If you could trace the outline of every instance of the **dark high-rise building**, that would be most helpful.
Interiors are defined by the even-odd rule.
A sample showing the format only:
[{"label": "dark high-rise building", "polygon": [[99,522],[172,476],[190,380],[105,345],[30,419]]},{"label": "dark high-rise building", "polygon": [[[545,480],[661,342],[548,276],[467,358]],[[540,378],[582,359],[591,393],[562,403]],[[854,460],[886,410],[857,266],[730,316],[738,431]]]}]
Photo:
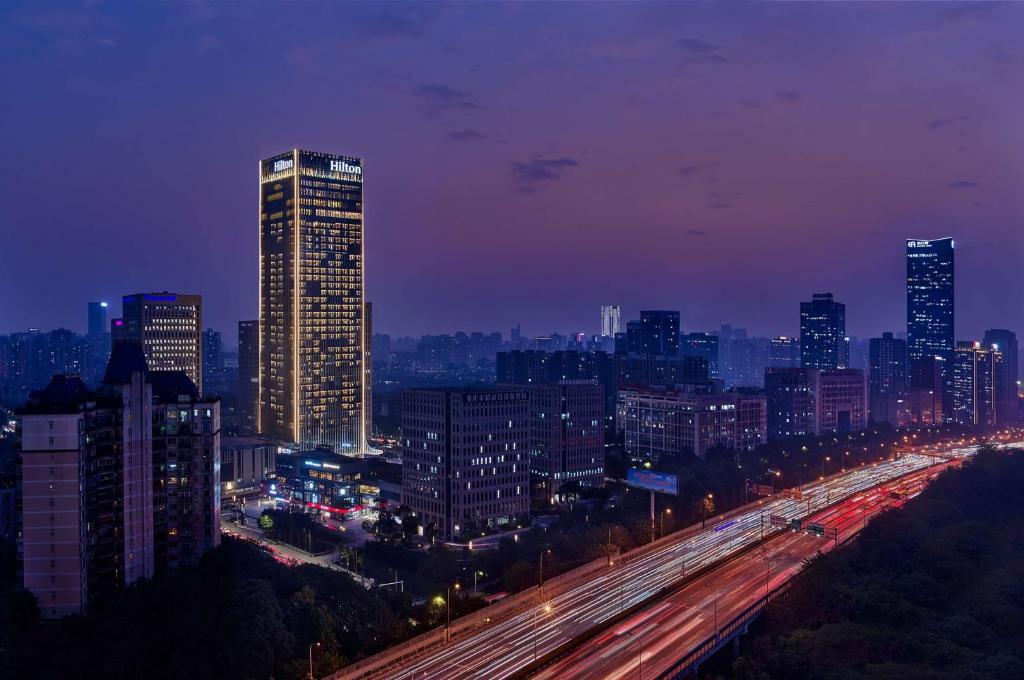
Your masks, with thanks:
[{"label": "dark high-rise building", "polygon": [[641,321],[637,320],[627,321],[626,328],[626,343],[625,352],[639,354],[643,352],[643,345]]},{"label": "dark high-rise building", "polygon": [[206,385],[212,385],[220,381],[224,366],[222,348],[222,336],[220,332],[212,329],[208,329],[202,333],[203,355],[203,380]]},{"label": "dark high-rise building", "polygon": [[528,458],[529,425],[527,390],[417,389],[403,391],[402,420],[402,502],[416,513],[422,526],[436,529],[442,538],[449,540],[463,534],[474,535],[480,528],[505,526],[525,519],[529,511],[530,465]]},{"label": "dark high-rise building", "polygon": [[1004,356],[1001,351],[992,346],[984,346],[979,342],[962,341],[957,343],[954,353],[953,364],[953,387],[952,391],[953,421],[964,425],[993,426],[1001,423],[998,407],[998,397],[1003,386],[1001,382],[1005,375],[1003,367]]},{"label": "dark high-rise building", "polygon": [[82,612],[91,604],[136,581],[192,563],[207,549],[220,543],[219,468],[219,402],[199,401],[196,388],[183,372],[150,372],[139,343],[115,344],[101,387],[90,391],[77,375],[56,374],[46,388],[33,394],[19,414],[21,478],[23,585],[37,596],[42,617],[53,617]]},{"label": "dark high-rise building", "polygon": [[913,382],[918,377],[930,376],[931,372],[925,365],[917,369],[917,364],[930,362],[937,357],[942,376],[942,409],[947,418],[952,412],[952,370],[954,346],[954,242],[952,237],[932,240],[912,239],[907,241],[907,341],[908,361],[911,367],[911,388],[931,390],[930,386]]},{"label": "dark high-rise building", "polygon": [[530,426],[529,459],[533,485],[546,502],[557,502],[561,500],[563,486],[571,483],[577,492],[582,487],[601,487],[604,481],[605,402],[603,388],[594,380],[570,380],[557,383],[528,385]]},{"label": "dark high-rise building", "polygon": [[260,162],[260,405],[258,430],[276,440],[296,443],[303,447],[328,446],[341,453],[365,451],[365,329],[363,227],[363,162],[357,158],[295,149]]},{"label": "dark high-rise building", "polygon": [[815,394],[820,371],[795,367],[768,367],[765,372],[767,439],[774,440],[812,435],[816,433],[816,417]]},{"label": "dark high-rise building", "polygon": [[779,336],[770,339],[770,345],[769,366],[779,368],[794,368],[800,366],[800,345],[798,339],[784,336]]},{"label": "dark high-rise building", "polygon": [[1016,334],[1012,331],[1004,329],[990,329],[985,332],[982,342],[982,346],[991,347],[1002,353],[1001,374],[999,381],[1001,387],[997,396],[997,412],[1000,424],[1005,424],[1019,420],[1018,391],[1018,366],[1019,352]]},{"label": "dark high-rise building", "polygon": [[257,420],[259,405],[259,320],[254,320],[238,322],[239,400],[239,435],[252,435],[257,434]]},{"label": "dark high-rise building", "polygon": [[122,319],[114,320],[114,342],[140,343],[143,347],[147,364],[150,370],[169,371],[177,370],[186,373],[201,392],[203,387],[202,334],[202,303],[200,295],[173,294],[165,291],[160,293],[146,293],[124,296],[122,302]]},{"label": "dark high-rise building", "polygon": [[898,424],[898,408],[907,388],[907,347],[905,341],[894,337],[892,333],[885,332],[881,338],[871,338],[869,344],[869,395],[871,419],[876,422],[887,422],[895,426]]},{"label": "dark high-rise building", "polygon": [[88,302],[88,334],[91,336],[103,335],[109,331],[107,324],[107,308],[108,306],[106,302]]},{"label": "dark high-rise building", "polygon": [[719,337],[701,332],[693,332],[682,335],[680,343],[680,353],[685,356],[694,356],[701,357],[707,362],[709,377],[714,378],[720,378],[719,363]]},{"label": "dark high-rise building", "polygon": [[641,353],[649,355],[676,355],[679,350],[679,311],[653,310],[641,311],[640,328]]},{"label": "dark high-rise building", "polygon": [[802,367],[828,371],[844,368],[846,363],[845,305],[834,300],[832,293],[814,293],[811,301],[800,302],[800,346]]}]

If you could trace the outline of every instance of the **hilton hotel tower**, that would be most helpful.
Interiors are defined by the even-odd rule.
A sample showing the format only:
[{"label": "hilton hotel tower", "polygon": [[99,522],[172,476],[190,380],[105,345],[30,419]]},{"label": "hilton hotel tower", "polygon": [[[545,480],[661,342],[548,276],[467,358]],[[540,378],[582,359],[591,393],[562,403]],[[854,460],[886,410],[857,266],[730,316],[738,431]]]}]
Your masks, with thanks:
[{"label": "hilton hotel tower", "polygon": [[363,162],[357,158],[295,149],[260,161],[260,215],[259,432],[276,440],[305,448],[326,444],[339,453],[362,453],[366,451],[365,425],[369,403],[365,367],[368,340],[367,311],[364,302],[363,219]]}]

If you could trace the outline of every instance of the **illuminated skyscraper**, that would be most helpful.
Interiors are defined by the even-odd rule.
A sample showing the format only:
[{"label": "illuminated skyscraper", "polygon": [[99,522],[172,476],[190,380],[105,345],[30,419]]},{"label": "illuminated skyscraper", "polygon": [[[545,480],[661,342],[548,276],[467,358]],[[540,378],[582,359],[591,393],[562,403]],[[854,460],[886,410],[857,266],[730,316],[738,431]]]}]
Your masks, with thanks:
[{"label": "illuminated skyscraper", "polygon": [[621,331],[621,308],[617,305],[605,305],[601,307],[601,335],[604,337],[613,337]]},{"label": "illuminated skyscraper", "polygon": [[954,348],[954,244],[952,237],[933,240],[912,239],[907,241],[907,349],[912,388],[924,388],[928,386],[916,383],[917,378],[930,373],[920,367],[921,363],[938,359],[942,372],[943,392],[942,401],[944,414],[952,414],[952,368]]},{"label": "illuminated skyscraper", "polygon": [[260,161],[260,390],[259,431],[275,439],[308,447],[327,444],[340,453],[365,451],[365,417],[364,368],[365,324],[363,248],[363,162],[357,158],[295,149]]},{"label": "illuminated skyscraper", "polygon": [[953,407],[952,418],[955,422],[967,425],[993,426],[1001,423],[1001,417],[998,411],[998,402],[1005,374],[1003,370],[1004,355],[994,346],[983,346],[980,342],[962,341],[957,343],[954,353],[953,365],[952,400]]},{"label": "illuminated skyscraper", "polygon": [[203,388],[202,333],[202,301],[200,295],[175,294],[166,291],[159,293],[141,293],[122,297],[122,319],[114,319],[113,342],[137,342],[143,346],[146,361],[150,370],[167,371],[180,371],[185,372],[201,393]]}]

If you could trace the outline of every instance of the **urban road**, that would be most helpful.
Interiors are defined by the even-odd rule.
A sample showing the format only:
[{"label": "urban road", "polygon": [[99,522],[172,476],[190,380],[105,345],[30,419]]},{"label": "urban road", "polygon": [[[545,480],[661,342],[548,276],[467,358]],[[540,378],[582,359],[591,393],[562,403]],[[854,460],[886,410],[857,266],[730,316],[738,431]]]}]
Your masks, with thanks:
[{"label": "urban road", "polygon": [[[683,530],[678,541],[670,541],[657,551],[587,579],[572,588],[486,628],[431,649],[403,663],[363,676],[368,678],[411,679],[477,678],[491,680],[523,673],[537,661],[565,648],[585,633],[604,626],[621,613],[654,598],[692,572],[726,564],[696,580],[692,584],[611,628],[555,663],[539,671],[540,677],[628,677],[639,670],[642,639],[644,664],[668,664],[686,652],[687,642],[705,640],[716,625],[707,618],[717,593],[718,621],[724,621],[765,589],[793,576],[805,557],[828,549],[834,537],[820,538],[769,527],[768,517],[820,520],[839,530],[840,539],[866,522],[866,516],[878,512],[880,505],[892,500],[892,481],[902,478],[901,485],[919,485],[950,463],[973,454],[978,446],[938,447],[901,454],[898,458],[866,465],[802,486],[798,494],[777,495],[747,506],[726,519],[709,522],[707,528],[693,533]],[[693,588],[703,587],[710,585],[702,598],[695,601]],[[749,548],[774,532],[775,537],[751,552]],[[663,630],[652,637],[652,626]],[[1003,446],[1022,446],[1023,441]]]}]

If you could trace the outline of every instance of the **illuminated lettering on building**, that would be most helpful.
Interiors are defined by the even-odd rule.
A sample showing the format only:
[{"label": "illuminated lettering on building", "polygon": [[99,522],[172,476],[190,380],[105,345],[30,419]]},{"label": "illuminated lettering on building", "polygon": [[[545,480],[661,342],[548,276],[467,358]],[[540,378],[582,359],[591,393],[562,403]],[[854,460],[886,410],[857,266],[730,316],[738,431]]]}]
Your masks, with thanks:
[{"label": "illuminated lettering on building", "polygon": [[273,167],[273,172],[280,172],[285,170],[292,169],[294,164],[292,159],[283,159],[274,162]]},{"label": "illuminated lettering on building", "polygon": [[342,160],[330,160],[330,171],[335,172],[341,172],[343,173],[361,175],[362,171],[361,167],[356,165],[352,165]]}]

